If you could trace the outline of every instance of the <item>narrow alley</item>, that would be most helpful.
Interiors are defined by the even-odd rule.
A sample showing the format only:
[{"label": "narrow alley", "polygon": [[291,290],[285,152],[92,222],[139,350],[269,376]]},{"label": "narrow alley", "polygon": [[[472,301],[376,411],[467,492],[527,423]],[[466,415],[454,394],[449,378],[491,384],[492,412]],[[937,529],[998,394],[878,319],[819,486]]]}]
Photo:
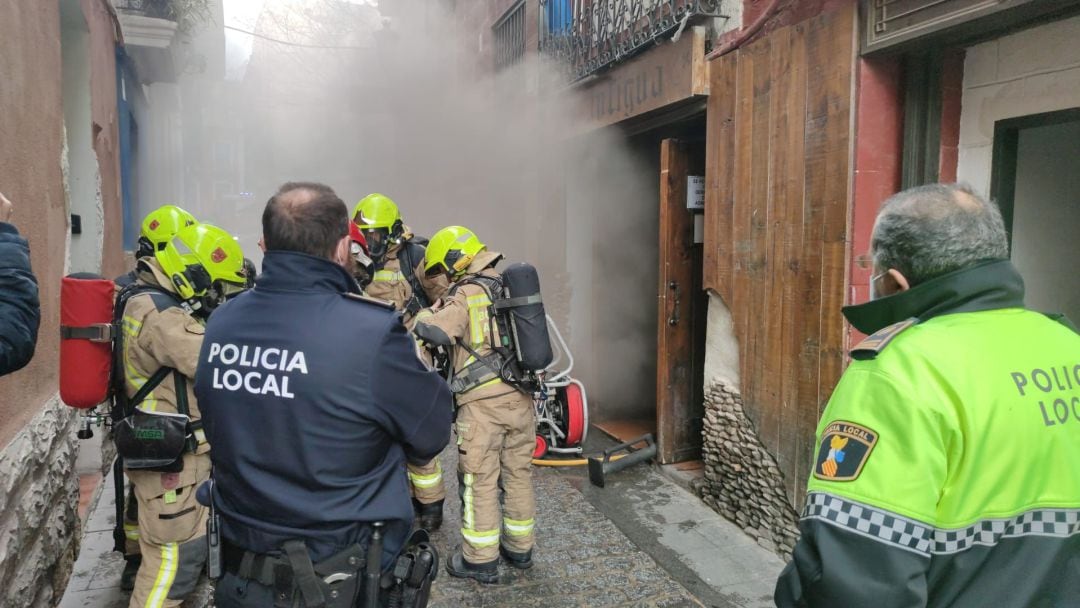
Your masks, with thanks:
[{"label": "narrow alley", "polygon": [[1080,0],[0,0],[0,608],[384,608],[533,607],[846,608],[1079,608],[1080,599],[1080,290]]},{"label": "narrow alley", "polygon": [[[535,478],[538,499],[536,565],[523,572],[502,566],[498,585],[487,586],[441,574],[433,586],[432,608],[473,608],[502,606],[571,607],[638,606],[664,607],[761,608],[771,606],[772,588],[783,564],[776,555],[760,546],[659,470],[648,465],[618,473],[604,489],[589,484],[583,468],[538,470]],[[129,594],[118,587],[124,559],[112,550],[113,510],[111,480],[107,479],[85,523],[82,549],[60,608],[124,608]],[[450,501],[444,526],[434,537],[443,556],[460,541],[455,537],[460,520],[460,505]],[[184,604],[190,608],[209,606],[210,588],[205,580],[198,593]],[[457,457],[453,449],[442,456],[449,467]],[[609,442],[597,438],[590,447],[599,449]],[[456,493],[456,482],[450,482],[449,494]]]}]

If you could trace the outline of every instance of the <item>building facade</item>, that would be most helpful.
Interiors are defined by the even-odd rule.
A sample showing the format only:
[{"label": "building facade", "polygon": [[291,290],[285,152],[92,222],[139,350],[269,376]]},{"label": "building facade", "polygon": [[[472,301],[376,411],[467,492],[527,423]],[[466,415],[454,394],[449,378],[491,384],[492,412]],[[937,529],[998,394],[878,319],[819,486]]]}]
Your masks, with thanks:
[{"label": "building facade", "polygon": [[[150,189],[170,180],[151,172],[152,165],[163,162],[162,149],[149,126],[160,119],[165,133],[179,125],[156,98],[155,84],[175,77],[183,66],[176,21],[184,18],[165,0],[13,0],[0,6],[0,70],[5,79],[0,91],[0,130],[5,142],[0,154],[0,189],[15,205],[13,222],[30,243],[33,271],[38,281],[42,314],[35,355],[28,367],[0,379],[0,571],[5,606],[51,606],[62,598],[79,545],[82,507],[92,499],[111,456],[102,457],[100,443],[84,444],[75,437],[81,418],[59,400],[60,288],[63,275],[81,271],[113,278],[126,272],[145,204],[177,202],[176,195],[155,196]],[[163,158],[180,180],[184,176],[180,154]]]},{"label": "building facade", "polygon": [[769,548],[786,555],[793,548],[820,415],[847,362],[847,350],[862,338],[843,319],[840,308],[867,300],[870,271],[855,262],[867,252],[876,209],[885,198],[904,187],[939,181],[964,181],[1001,204],[1012,238],[1012,257],[1027,279],[1030,306],[1079,315],[1075,274],[1076,189],[1077,63],[1060,49],[1078,32],[1076,1],[985,3],[963,0],[883,3],[842,0],[711,2],[638,0],[542,0],[478,2],[457,1],[454,16],[469,27],[470,60],[489,73],[523,72],[513,86],[569,100],[551,126],[567,124],[564,170],[547,175],[539,187],[560,195],[544,197],[542,230],[568,236],[554,271],[570,285],[564,318],[598,426],[617,438],[655,431],[664,463],[702,458],[705,474],[697,486],[705,501]]}]

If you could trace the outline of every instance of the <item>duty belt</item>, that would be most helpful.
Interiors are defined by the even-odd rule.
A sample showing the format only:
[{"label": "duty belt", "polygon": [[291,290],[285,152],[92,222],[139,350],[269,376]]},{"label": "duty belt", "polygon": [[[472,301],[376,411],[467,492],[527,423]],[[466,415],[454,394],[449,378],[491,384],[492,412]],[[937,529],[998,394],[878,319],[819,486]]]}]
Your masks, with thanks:
[{"label": "duty belt", "polygon": [[354,596],[363,585],[363,573],[366,563],[364,548],[356,543],[317,564],[312,564],[305,545],[300,541],[288,541],[283,545],[284,555],[257,554],[222,540],[224,570],[240,578],[250,580],[274,589],[276,599],[286,599],[285,605],[292,605],[293,590],[300,592],[306,606],[334,606],[339,603],[334,600],[345,599],[334,590],[341,584],[350,590],[341,595]]}]

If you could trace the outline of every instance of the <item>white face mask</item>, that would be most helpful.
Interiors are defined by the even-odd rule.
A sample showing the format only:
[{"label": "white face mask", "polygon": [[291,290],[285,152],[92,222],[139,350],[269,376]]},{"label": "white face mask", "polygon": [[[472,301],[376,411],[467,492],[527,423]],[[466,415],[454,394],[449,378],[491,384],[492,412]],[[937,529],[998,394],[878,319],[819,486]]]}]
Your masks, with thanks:
[{"label": "white face mask", "polygon": [[879,295],[876,289],[876,284],[878,280],[885,276],[888,272],[886,271],[874,276],[870,277],[869,292],[869,296],[871,301],[878,299]]}]

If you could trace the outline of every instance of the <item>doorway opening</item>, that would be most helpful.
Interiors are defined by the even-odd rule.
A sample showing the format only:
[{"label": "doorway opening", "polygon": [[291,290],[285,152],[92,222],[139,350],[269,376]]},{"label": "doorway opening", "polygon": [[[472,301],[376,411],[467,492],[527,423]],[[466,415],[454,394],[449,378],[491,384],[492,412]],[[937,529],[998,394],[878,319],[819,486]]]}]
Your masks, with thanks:
[{"label": "doorway opening", "polygon": [[1010,239],[1011,259],[1025,280],[1025,303],[1032,309],[1046,312],[1063,313],[1075,321],[1080,318],[1080,277],[1076,272],[1076,260],[1080,258],[1080,240],[1075,238],[1080,231],[1080,108],[999,121],[995,125],[991,195],[999,204]]},{"label": "doorway opening", "polygon": [[[703,115],[697,115],[633,136],[632,145],[637,149],[647,151],[645,169],[655,182],[643,195],[652,196],[657,210],[656,223],[657,248],[653,262],[657,271],[654,285],[642,285],[635,299],[655,298],[655,394],[642,396],[637,407],[620,411],[614,416],[601,418],[595,426],[622,443],[651,432],[658,443],[658,462],[668,464],[700,459],[704,410],[704,369],[707,305],[707,295],[703,288],[703,209],[693,209],[694,192],[703,191],[705,163],[705,120]],[[643,301],[642,307],[653,303]]]}]

